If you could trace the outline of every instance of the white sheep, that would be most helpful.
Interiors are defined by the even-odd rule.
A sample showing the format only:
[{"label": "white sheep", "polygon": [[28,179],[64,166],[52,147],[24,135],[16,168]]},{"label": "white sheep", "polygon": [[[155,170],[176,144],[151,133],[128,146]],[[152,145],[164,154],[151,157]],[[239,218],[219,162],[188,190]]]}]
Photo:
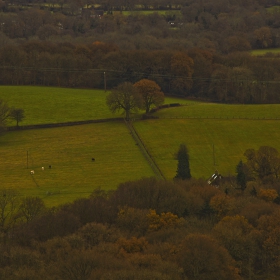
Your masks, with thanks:
[{"label": "white sheep", "polygon": [[33,171],[35,170],[32,170],[30,172],[32,176],[35,172]]}]

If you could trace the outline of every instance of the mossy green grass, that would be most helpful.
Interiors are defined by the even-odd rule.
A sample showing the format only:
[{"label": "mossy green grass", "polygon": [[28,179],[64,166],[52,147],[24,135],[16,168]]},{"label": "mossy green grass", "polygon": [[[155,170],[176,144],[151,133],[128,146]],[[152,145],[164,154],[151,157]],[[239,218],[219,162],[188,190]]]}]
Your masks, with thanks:
[{"label": "mossy green grass", "polygon": [[267,12],[272,13],[279,13],[280,11],[280,6],[279,5],[277,6],[273,6],[266,8]]},{"label": "mossy green grass", "polygon": [[264,56],[270,54],[275,55],[279,55],[280,53],[280,48],[270,48],[268,49],[257,49],[250,51],[251,55],[258,56]]},{"label": "mossy green grass", "polygon": [[[95,124],[45,129],[28,130],[8,132],[0,138],[0,151],[1,157],[0,166],[1,188],[16,189],[21,196],[38,196],[43,198],[47,205],[52,206],[71,201],[80,197],[88,197],[93,190],[99,187],[106,190],[115,189],[121,182],[153,176],[153,172],[123,122],[108,122]],[[34,176],[30,173],[34,169]]]},{"label": "mossy green grass", "polygon": [[164,109],[159,110],[154,114],[160,118],[224,118],[233,118],[237,119],[241,118],[246,119],[280,119],[280,104],[261,104],[253,105],[231,104],[219,104],[215,103],[195,102],[192,102],[184,104],[185,106],[176,107],[172,107]]},{"label": "mossy green grass", "polygon": [[[107,190],[114,189],[122,182],[155,175],[145,159],[124,123],[120,121],[110,121],[110,122],[76,126],[42,129],[11,131],[0,137],[0,148],[1,160],[0,164],[1,188],[14,188],[23,196],[29,195],[42,197],[48,206],[53,206],[68,202],[80,197],[86,197],[97,187]],[[250,105],[235,105],[207,103],[171,97],[166,97],[165,104],[179,103],[185,106],[171,107],[159,110],[154,114],[159,119],[134,121],[134,127],[154,160],[166,178],[171,179],[175,176],[177,165],[174,155],[181,143],[185,143],[189,150],[192,176],[208,178],[216,169],[223,175],[234,175],[236,166],[243,156],[246,149],[251,148],[257,149],[263,145],[273,146],[280,151],[280,104]],[[9,105],[25,109],[26,117],[21,125],[30,124],[54,123],[95,119],[119,118],[121,114],[112,114],[107,107],[105,101],[107,93],[102,90],[69,89],[59,88],[0,86],[0,98],[6,100]],[[35,171],[34,175],[29,174],[31,170]]]},{"label": "mossy green grass", "polygon": [[265,145],[274,147],[280,151],[280,120],[272,120],[216,119],[198,119],[159,119],[142,121],[138,121],[134,123],[136,129],[147,149],[167,179],[171,179],[176,175],[177,161],[174,157],[181,143],[186,144],[189,150],[190,158],[190,165],[192,176],[196,178],[206,178],[210,176],[217,170],[224,176],[235,175],[235,168],[240,160],[245,160],[244,155],[245,150],[251,148],[257,149],[261,146]]},{"label": "mossy green grass", "polygon": [[160,15],[172,14],[181,15],[181,14],[180,10],[136,10],[132,11],[121,11],[123,12],[118,11],[114,11],[114,14],[121,14],[125,16],[134,15],[150,15],[156,13]]},{"label": "mossy green grass", "polygon": [[[120,117],[117,115],[111,113],[106,104],[105,100],[108,93],[103,90],[77,89],[66,88],[44,87],[22,86],[0,86],[0,98],[6,101],[9,106],[24,109],[25,113],[25,117],[23,121],[20,125],[27,125],[64,122],[110,118]],[[14,125],[14,123],[10,123],[9,125]]]},{"label": "mossy green grass", "polygon": [[[7,102],[9,106],[24,109],[25,117],[19,125],[28,125],[66,122],[113,118],[122,117],[125,115],[115,114],[111,113],[106,104],[106,97],[109,93],[109,91],[90,89],[76,89],[66,88],[46,87],[24,86],[0,86],[0,98]],[[184,99],[171,97],[167,97],[164,103],[171,103],[190,104],[191,102]],[[8,126],[15,126],[15,121],[9,121]]]}]

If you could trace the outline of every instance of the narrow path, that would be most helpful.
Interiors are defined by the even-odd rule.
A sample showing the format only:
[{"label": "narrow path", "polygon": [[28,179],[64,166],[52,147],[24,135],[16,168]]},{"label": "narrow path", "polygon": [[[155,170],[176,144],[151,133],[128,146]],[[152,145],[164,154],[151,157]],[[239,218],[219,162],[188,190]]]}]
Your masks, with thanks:
[{"label": "narrow path", "polygon": [[165,178],[163,174],[155,162],[152,157],[149,153],[141,139],[135,129],[132,123],[132,122],[125,121],[125,123],[127,127],[130,131],[132,136],[136,142],[139,148],[153,170],[156,176],[161,179],[165,180]]},{"label": "narrow path", "polygon": [[39,187],[38,183],[37,182],[35,179],[33,174],[31,174],[31,177],[36,186]]},{"label": "narrow path", "polygon": [[[132,123],[126,121],[125,122],[123,118],[110,118],[106,119],[98,119],[94,120],[78,121],[59,123],[42,124],[32,125],[21,126],[17,127],[15,126],[11,127],[7,127],[7,131],[23,130],[27,130],[45,128],[51,128],[69,126],[81,125],[85,124],[98,123],[114,121],[124,121],[132,136],[136,142],[140,150],[151,167],[155,175],[159,178],[165,180],[165,178],[163,174],[149,153],[144,144],[141,140],[139,136],[134,128]],[[34,178],[32,177],[34,181],[38,188],[38,185]]]}]

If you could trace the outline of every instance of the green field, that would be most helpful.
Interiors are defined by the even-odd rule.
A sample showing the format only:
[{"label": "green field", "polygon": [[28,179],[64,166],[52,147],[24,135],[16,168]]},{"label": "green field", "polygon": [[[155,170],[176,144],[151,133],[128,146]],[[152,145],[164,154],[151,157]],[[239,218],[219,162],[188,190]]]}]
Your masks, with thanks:
[{"label": "green field", "polygon": [[[120,182],[153,176],[152,170],[137,146],[123,122],[109,122],[105,123],[47,129],[43,129],[9,132],[0,138],[0,148],[1,160],[0,164],[1,188],[10,188],[17,189],[23,195],[30,195],[43,197],[48,205],[55,205],[73,200],[78,197],[87,197],[95,188],[110,189],[115,189]],[[29,170],[34,170],[35,174],[31,175]],[[91,158],[95,158],[94,163]]]},{"label": "green field", "polygon": [[156,112],[155,115],[161,118],[224,118],[237,119],[241,118],[246,119],[280,119],[280,106],[277,104],[248,105],[241,105],[219,104],[212,103],[192,102],[194,103],[189,103],[185,106],[175,107],[171,107],[167,109],[162,109]]},{"label": "green field", "polygon": [[[110,122],[76,126],[33,130],[25,130],[9,132],[0,137],[0,151],[2,160],[0,164],[1,188],[14,188],[23,196],[30,195],[43,197],[47,205],[52,206],[71,201],[79,197],[86,197],[97,187],[104,189],[115,189],[119,183],[129,180],[133,180],[154,175],[151,167],[144,157],[130,132],[122,121],[110,121]],[[249,148],[258,148],[262,145],[268,145],[277,148],[280,152],[280,105],[230,105],[198,102],[175,98],[166,98],[165,104],[179,103],[185,106],[162,109],[156,112],[157,119],[135,121],[134,126],[145,146],[164,175],[168,179],[172,179],[176,172],[177,162],[174,158],[174,153],[178,150],[180,143],[185,143],[188,147],[190,155],[190,168],[193,176],[207,178],[217,169],[222,175],[235,174],[235,167],[242,158],[244,151]],[[26,111],[26,118],[23,124],[34,124],[119,117],[118,113],[113,115],[106,106],[105,101],[106,95],[105,91],[34,87],[0,87],[0,98],[6,100],[10,106],[22,108]],[[31,170],[35,171],[34,175],[29,174]]]},{"label": "green field", "polygon": [[280,11],[280,6],[272,6],[268,8],[265,9],[269,12],[272,13],[279,13]]},{"label": "green field", "polygon": [[[105,99],[108,92],[105,93],[104,90],[95,90],[60,88],[44,87],[19,86],[0,86],[0,98],[7,102],[10,107],[23,108],[25,112],[25,117],[23,121],[20,125],[27,125],[65,122],[87,120],[102,119],[122,117],[118,114],[112,114],[107,107]],[[175,98],[166,98],[165,103],[172,103],[179,102],[182,104],[187,104],[192,103],[185,100],[179,100]],[[10,122],[8,126],[14,126],[16,122]]]},{"label": "green field", "polygon": [[250,51],[251,54],[255,56],[264,56],[270,53],[276,55],[274,54],[279,54],[280,52],[280,48],[272,48],[268,49],[258,49]]},{"label": "green field", "polygon": [[63,122],[97,119],[117,117],[118,116],[111,113],[106,105],[105,100],[106,93],[102,90],[86,90],[63,88],[21,86],[0,86],[0,98],[6,101],[11,106],[18,108],[23,108],[25,112],[25,118],[21,125],[30,124],[54,123]]},{"label": "green field", "polygon": [[173,178],[176,172],[177,161],[174,159],[174,155],[178,149],[181,143],[185,143],[189,149],[190,157],[190,165],[192,176],[198,178],[202,177],[207,178],[217,170],[224,176],[235,174],[235,168],[239,161],[244,159],[243,155],[246,149],[253,148],[258,149],[261,145],[266,145],[274,147],[280,150],[279,135],[280,137],[280,121],[267,120],[209,119],[158,119],[156,120],[138,121],[134,125],[150,153],[167,179]]},{"label": "green field", "polygon": [[137,10],[133,11],[114,11],[114,15],[117,14],[121,14],[125,16],[132,15],[148,15],[152,14],[157,13],[160,15],[164,15],[168,14],[177,15],[178,17],[181,16],[181,11],[179,10]]}]

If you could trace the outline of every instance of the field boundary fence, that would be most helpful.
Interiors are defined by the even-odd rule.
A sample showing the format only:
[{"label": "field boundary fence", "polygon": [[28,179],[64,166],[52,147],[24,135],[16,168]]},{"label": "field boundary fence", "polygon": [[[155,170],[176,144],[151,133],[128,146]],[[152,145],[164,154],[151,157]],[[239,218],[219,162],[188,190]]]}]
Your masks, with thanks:
[{"label": "field boundary fence", "polygon": [[47,128],[51,128],[67,126],[83,125],[84,124],[99,123],[106,122],[117,121],[119,122],[123,120],[123,118],[109,118],[105,119],[99,119],[91,120],[79,121],[67,122],[57,123],[39,124],[18,126],[9,126],[5,129],[7,129],[7,131],[24,130],[32,129]]},{"label": "field boundary fence", "polygon": [[229,120],[254,120],[258,121],[265,120],[280,120],[280,117],[278,118],[259,117],[258,118],[250,117],[214,117],[204,117],[196,116],[198,117],[192,116],[188,116],[190,117],[160,117],[157,119],[211,119],[216,120],[214,119]]},{"label": "field boundary fence", "polygon": [[145,145],[138,134],[133,125],[133,123],[128,121],[124,120],[125,123],[131,133],[132,136],[136,142],[142,153],[146,159],[156,175],[159,178],[166,180],[163,174],[156,163],[153,158],[150,154]]}]

